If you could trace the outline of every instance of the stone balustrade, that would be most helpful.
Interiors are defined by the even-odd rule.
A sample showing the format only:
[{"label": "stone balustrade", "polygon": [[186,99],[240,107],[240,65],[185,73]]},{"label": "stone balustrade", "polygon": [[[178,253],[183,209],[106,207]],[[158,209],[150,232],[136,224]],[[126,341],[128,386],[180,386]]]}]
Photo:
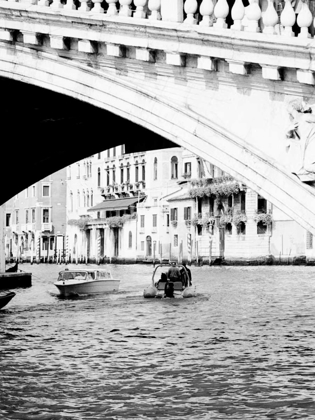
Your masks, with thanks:
[{"label": "stone balustrade", "polygon": [[[268,0],[249,0],[249,4],[245,7],[247,0],[237,0],[230,6],[227,0],[148,0],[31,0],[25,1],[21,0],[17,3],[27,4],[57,10],[74,10],[85,13],[88,15],[103,14],[120,18],[148,19],[155,21],[177,22],[192,26],[196,25],[234,31],[260,32],[276,36],[309,38],[313,37],[314,17],[306,1],[302,3],[298,10],[294,10],[290,0],[278,0],[274,1]],[[9,4],[17,2],[14,0],[8,0]]]},{"label": "stone balustrade", "polygon": [[26,2],[4,1],[0,0],[0,41],[18,42],[37,47],[76,51],[87,54],[103,53],[112,57],[129,57],[144,62],[156,62],[160,50],[165,53],[165,64],[173,66],[182,67],[187,65],[190,56],[197,58],[197,68],[209,71],[217,71],[220,61],[224,60],[228,64],[230,73],[245,75],[250,73],[252,65],[258,65],[262,70],[262,78],[277,81],[289,79],[283,69],[288,69],[296,73],[296,78],[299,83],[314,85],[315,63],[312,58],[314,54],[314,47],[310,41],[313,24],[313,18],[307,3],[303,3],[299,14],[294,11],[289,0],[287,0],[283,9],[277,7],[277,13],[272,1],[266,7],[258,5],[258,0],[252,0],[246,8],[240,0],[236,0],[230,11],[227,0],[220,0],[214,5],[212,0],[185,0],[141,0],[85,0],[30,0]]}]

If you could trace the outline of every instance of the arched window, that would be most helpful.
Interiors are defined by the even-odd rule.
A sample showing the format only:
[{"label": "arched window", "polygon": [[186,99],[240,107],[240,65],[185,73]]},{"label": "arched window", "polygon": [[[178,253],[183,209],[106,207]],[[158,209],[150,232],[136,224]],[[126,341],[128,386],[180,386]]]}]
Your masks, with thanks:
[{"label": "arched window", "polygon": [[227,235],[231,235],[232,233],[232,225],[231,223],[227,223],[225,226],[225,231]]},{"label": "arched window", "polygon": [[130,182],[130,165],[128,161],[127,166],[127,175],[126,173],[127,182]]},{"label": "arched window", "polygon": [[129,231],[129,237],[128,240],[129,238],[128,244],[129,242],[129,248],[132,248],[132,233],[133,232]]},{"label": "arched window", "polygon": [[80,165],[78,162],[77,167],[77,178],[80,178]]},{"label": "arched window", "polygon": [[175,156],[174,155],[171,159],[171,179],[177,179],[178,177],[178,158]]},{"label": "arched window", "polygon": [[87,190],[86,199],[86,206],[89,207],[90,207],[90,196],[88,191]]},{"label": "arched window", "polygon": [[91,206],[93,206],[93,190],[91,190]]},{"label": "arched window", "polygon": [[143,159],[142,164],[142,180],[145,181],[145,162]]},{"label": "arched window", "polygon": [[139,180],[139,170],[138,161],[136,161],[135,166],[135,182],[138,182]]},{"label": "arched window", "polygon": [[152,255],[152,240],[151,236],[147,236],[146,239],[146,246],[147,244],[146,251],[146,256],[148,257]]},{"label": "arched window", "polygon": [[246,234],[246,224],[244,222],[240,222],[237,226],[237,234],[244,234],[242,235]]},{"label": "arched window", "polygon": [[86,195],[84,189],[83,192],[83,207],[86,207]]},{"label": "arched window", "polygon": [[74,235],[73,250],[73,254],[76,254],[77,242],[77,234]]},{"label": "arched window", "polygon": [[109,166],[107,166],[106,170],[106,174],[107,186],[111,185],[110,184],[110,173]]},{"label": "arched window", "polygon": [[153,179],[156,180],[157,180],[157,161],[158,163],[156,156],[154,159],[153,175]]},{"label": "arched window", "polygon": [[120,183],[122,184],[124,181],[124,173],[123,164],[121,164],[120,171]]},{"label": "arched window", "polygon": [[267,226],[265,223],[264,225],[262,221],[259,221],[257,224],[257,234],[265,234],[267,231]]},{"label": "arched window", "polygon": [[77,196],[77,205],[79,209],[80,206],[80,192],[78,189]]},{"label": "arched window", "polygon": [[257,212],[260,213],[267,213],[267,200],[262,197],[263,196],[258,195],[257,198]]},{"label": "arched window", "polygon": [[100,168],[98,168],[97,177],[97,184],[99,188],[101,185],[101,172]]},{"label": "arched window", "polygon": [[73,193],[74,192],[70,191],[70,211],[73,212]]},{"label": "arched window", "polygon": [[114,164],[112,172],[113,178],[112,176],[113,182],[114,184],[116,181],[116,177],[115,166]]}]

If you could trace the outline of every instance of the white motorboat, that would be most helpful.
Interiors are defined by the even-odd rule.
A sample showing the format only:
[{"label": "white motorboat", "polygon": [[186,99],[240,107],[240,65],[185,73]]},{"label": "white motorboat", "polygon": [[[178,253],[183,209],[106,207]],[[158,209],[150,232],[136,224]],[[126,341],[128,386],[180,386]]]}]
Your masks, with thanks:
[{"label": "white motorboat", "polygon": [[192,285],[191,280],[191,275],[185,266],[181,264],[160,264],[155,267],[152,276],[151,285],[144,290],[143,295],[146,298],[154,298],[165,297],[165,286],[168,281],[169,277],[169,271],[171,266],[175,265],[179,273],[178,278],[169,280],[172,284],[173,292],[173,297],[181,297],[185,298],[192,297],[196,296],[196,287]]},{"label": "white motorboat", "polygon": [[119,289],[120,279],[113,279],[111,272],[107,269],[102,269],[98,268],[94,269],[91,268],[87,269],[70,269],[66,268],[65,270],[59,272],[58,280],[53,284],[58,288],[60,295],[66,297],[78,295],[85,295],[98,294],[116,291]]}]

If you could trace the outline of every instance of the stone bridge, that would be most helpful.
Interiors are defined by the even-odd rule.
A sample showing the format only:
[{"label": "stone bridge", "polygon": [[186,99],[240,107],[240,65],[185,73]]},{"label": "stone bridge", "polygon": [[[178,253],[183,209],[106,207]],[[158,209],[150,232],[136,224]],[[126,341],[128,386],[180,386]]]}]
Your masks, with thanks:
[{"label": "stone bridge", "polygon": [[[312,38],[313,16],[305,2],[299,12],[293,10],[290,2],[277,3],[277,11],[271,1],[259,3],[254,0],[245,8],[240,0],[230,5],[224,0],[213,1],[177,0],[96,0],[88,1],[32,0],[28,2],[0,1],[0,76],[58,93],[60,107],[65,96],[91,105],[96,112],[90,114],[91,135],[82,143],[79,154],[72,151],[78,148],[78,138],[56,135],[52,144],[46,145],[43,137],[32,135],[32,130],[6,143],[6,160],[2,159],[1,171],[2,179],[10,178],[9,188],[2,190],[1,203],[29,184],[67,164],[108,147],[125,143],[128,151],[138,147],[139,139],[137,135],[122,129],[122,122],[118,117],[144,128],[145,147],[150,150],[152,133],[184,147],[221,168],[265,197],[308,230],[315,234],[315,194],[313,189],[291,174],[285,149],[287,128],[290,122],[287,109],[289,101],[300,98],[311,105],[314,91],[314,46]],[[5,116],[11,115],[11,123],[26,111],[29,98],[17,92],[12,99],[8,88],[6,97],[2,97],[2,126],[5,127]],[[23,171],[23,176],[11,177],[14,165]],[[103,125],[99,109],[110,112]],[[45,99],[38,105],[45,109]],[[94,126],[98,127],[97,136],[93,130]]]}]

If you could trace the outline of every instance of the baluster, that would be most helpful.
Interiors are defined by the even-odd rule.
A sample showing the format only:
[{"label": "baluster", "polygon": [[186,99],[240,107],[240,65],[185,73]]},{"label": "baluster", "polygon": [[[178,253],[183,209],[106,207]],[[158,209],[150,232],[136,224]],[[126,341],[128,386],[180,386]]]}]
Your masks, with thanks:
[{"label": "baluster", "polygon": [[64,9],[71,10],[76,10],[76,6],[74,2],[74,0],[67,0],[67,2],[64,6]]},{"label": "baluster", "polygon": [[310,38],[311,36],[308,30],[309,26],[312,24],[313,18],[312,14],[309,9],[308,5],[306,2],[302,2],[302,7],[297,17],[297,23],[300,28],[301,29],[299,34],[298,37],[305,38]]},{"label": "baluster", "polygon": [[294,31],[293,33],[292,28],[295,23],[296,16],[290,0],[285,0],[285,6],[281,14],[280,19],[281,24],[284,28],[284,29],[281,34],[282,36],[286,36],[290,37],[294,36]]},{"label": "baluster", "polygon": [[119,15],[122,16],[131,17],[132,14],[130,6],[132,2],[132,0],[119,0],[120,6]]},{"label": "baluster", "polygon": [[192,24],[196,24],[197,21],[194,16],[198,8],[198,4],[196,0],[186,0],[184,6],[184,11],[186,12],[187,16],[184,22],[184,23],[194,25]]},{"label": "baluster", "polygon": [[226,0],[218,0],[218,1],[214,8],[214,15],[216,18],[216,23],[212,26],[219,28],[227,28],[226,19],[227,16],[229,12],[229,6]]},{"label": "baluster", "polygon": [[242,21],[245,15],[245,8],[242,0],[236,0],[232,8],[231,12],[231,16],[234,22],[234,23],[231,27],[231,29],[241,31],[243,31],[244,28],[242,24]]},{"label": "baluster", "polygon": [[248,25],[245,29],[246,31],[251,32],[260,32],[259,24],[259,20],[261,17],[261,10],[258,4],[258,0],[250,0],[250,3],[245,12],[248,23]]},{"label": "baluster", "polygon": [[161,0],[149,0],[148,5],[150,12],[151,10],[151,16],[150,14],[149,19],[154,20],[161,20],[160,7],[161,9]]},{"label": "baluster", "polygon": [[38,3],[39,6],[49,7],[50,2],[48,1],[50,0],[39,0]]},{"label": "baluster", "polygon": [[279,20],[278,15],[274,7],[273,0],[268,0],[268,4],[267,9],[262,18],[264,26],[263,33],[271,34],[275,34],[275,27],[277,24]]},{"label": "baluster", "polygon": [[106,2],[109,6],[106,14],[110,16],[114,16],[118,14],[118,11],[116,5],[116,1],[118,0],[106,0]]},{"label": "baluster", "polygon": [[58,9],[63,8],[63,5],[60,0],[53,0],[53,1],[50,6],[53,9]]},{"label": "baluster", "polygon": [[94,7],[91,9],[91,13],[104,13],[104,10],[102,6],[101,5],[101,4],[103,0],[92,0],[93,4],[94,2]]},{"label": "baluster", "polygon": [[139,18],[146,18],[146,11],[144,10],[147,2],[147,0],[134,0],[134,3],[136,7],[136,10],[134,14],[134,17]]},{"label": "baluster", "polygon": [[78,11],[82,12],[86,12],[90,11],[90,7],[89,7],[87,2],[89,1],[87,0],[80,0],[81,5],[78,7]]},{"label": "baluster", "polygon": [[205,26],[210,27],[208,26],[213,26],[213,19],[212,15],[214,10],[214,5],[212,0],[203,0],[200,6],[200,13],[203,17],[200,23],[198,24],[201,26]]}]

